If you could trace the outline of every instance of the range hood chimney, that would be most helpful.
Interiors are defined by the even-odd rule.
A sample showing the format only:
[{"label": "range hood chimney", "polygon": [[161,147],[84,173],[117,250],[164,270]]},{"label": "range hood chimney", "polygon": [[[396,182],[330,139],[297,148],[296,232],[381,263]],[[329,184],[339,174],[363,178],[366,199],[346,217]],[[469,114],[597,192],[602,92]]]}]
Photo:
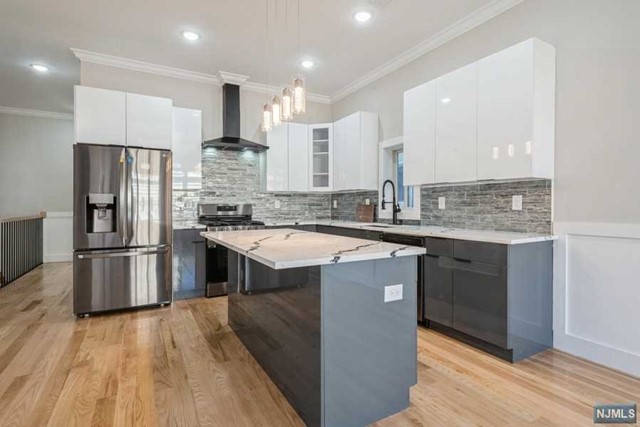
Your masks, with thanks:
[{"label": "range hood chimney", "polygon": [[218,138],[202,142],[204,148],[211,147],[224,150],[241,151],[252,151],[261,152],[267,150],[268,146],[244,139],[240,137],[240,86],[235,84],[225,83],[223,86],[223,136]]}]

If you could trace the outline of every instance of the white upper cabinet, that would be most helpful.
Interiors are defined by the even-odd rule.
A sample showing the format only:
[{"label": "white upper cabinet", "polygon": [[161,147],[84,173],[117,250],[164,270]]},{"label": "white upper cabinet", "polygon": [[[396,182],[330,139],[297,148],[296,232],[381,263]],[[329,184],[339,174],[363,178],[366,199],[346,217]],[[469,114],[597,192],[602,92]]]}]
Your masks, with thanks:
[{"label": "white upper cabinet", "polygon": [[83,86],[75,86],[74,95],[75,99],[74,114],[75,136],[76,142],[109,145],[125,145],[139,147],[171,150],[172,146],[173,109],[171,99],[141,95]]},{"label": "white upper cabinet", "polygon": [[404,134],[404,185],[408,186],[435,183],[436,109],[436,81],[431,81],[404,92],[404,120],[403,124]]},{"label": "white upper cabinet", "polygon": [[108,145],[126,145],[126,94],[122,92],[75,85],[74,92],[74,114],[75,142]]},{"label": "white upper cabinet", "polygon": [[177,190],[198,189],[202,189],[202,114],[200,110],[173,107],[173,134],[172,141],[173,163],[173,189]]},{"label": "white upper cabinet", "polygon": [[344,190],[355,190],[368,189],[375,190],[377,186],[378,158],[378,115],[370,112],[357,112],[335,122],[333,128],[334,135],[333,142],[334,174],[333,190],[337,191]]},{"label": "white upper cabinet", "polygon": [[289,191],[308,191],[309,187],[309,166],[308,168],[309,159],[308,126],[304,124],[292,123],[288,123],[288,187]]},{"label": "white upper cabinet", "polygon": [[497,179],[542,178],[554,178],[555,94],[555,49],[550,45],[537,39],[530,39],[405,92],[404,97],[404,146],[405,158],[404,175],[405,185]]},{"label": "white upper cabinet", "polygon": [[531,177],[542,178],[553,178],[554,172],[555,83],[555,50],[551,45],[536,39],[531,39],[480,60],[478,64],[478,179],[501,179]]},{"label": "white upper cabinet", "polygon": [[288,167],[289,161],[288,144],[289,128],[287,123],[275,127],[267,133],[267,144],[269,148],[267,151],[267,166],[266,185],[267,191],[289,191]]},{"label": "white upper cabinet", "polygon": [[330,123],[326,124],[309,125],[309,190],[316,191],[331,191],[333,183],[333,125]]},{"label": "white upper cabinet", "polygon": [[172,120],[173,108],[171,99],[136,94],[126,93],[126,122],[127,144],[129,146],[141,147],[153,149],[162,149],[171,150],[172,142]]},{"label": "white upper cabinet", "polygon": [[477,105],[477,63],[473,63],[445,75],[436,80],[437,91],[436,110],[436,182],[453,182],[472,181],[477,179],[476,156],[476,143],[477,121],[476,113]]}]

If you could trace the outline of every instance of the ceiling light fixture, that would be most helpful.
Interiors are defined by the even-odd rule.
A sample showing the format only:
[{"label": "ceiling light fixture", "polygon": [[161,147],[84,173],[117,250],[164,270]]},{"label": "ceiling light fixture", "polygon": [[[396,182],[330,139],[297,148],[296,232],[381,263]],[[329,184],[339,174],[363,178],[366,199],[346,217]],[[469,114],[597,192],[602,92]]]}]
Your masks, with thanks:
[{"label": "ceiling light fixture", "polygon": [[44,73],[49,71],[49,69],[47,66],[39,64],[31,64],[30,67],[35,70],[39,72]]},{"label": "ceiling light fixture", "polygon": [[314,62],[310,60],[304,60],[301,62],[301,66],[307,69],[309,69],[313,67],[314,66]]},{"label": "ceiling light fixture", "polygon": [[444,104],[450,103],[451,101],[451,99],[447,97],[446,98],[442,98],[441,101]]},{"label": "ceiling light fixture", "polygon": [[186,40],[192,41],[196,41],[200,39],[200,35],[194,32],[190,31],[184,31],[183,30],[182,35]]},{"label": "ceiling light fixture", "polygon": [[368,11],[358,11],[353,16],[356,21],[360,23],[364,23],[368,21],[372,18],[372,13]]}]

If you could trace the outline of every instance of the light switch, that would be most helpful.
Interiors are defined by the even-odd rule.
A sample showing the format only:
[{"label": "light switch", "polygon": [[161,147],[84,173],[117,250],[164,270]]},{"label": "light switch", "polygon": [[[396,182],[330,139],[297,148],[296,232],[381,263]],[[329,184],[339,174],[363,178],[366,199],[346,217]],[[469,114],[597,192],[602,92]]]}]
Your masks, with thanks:
[{"label": "light switch", "polygon": [[365,200],[365,205],[370,205],[370,200],[371,199],[367,198]]},{"label": "light switch", "polygon": [[280,209],[281,205],[280,201],[279,200],[275,200],[275,209]]},{"label": "light switch", "polygon": [[335,209],[337,209],[338,205],[337,199],[336,201],[335,198],[332,202],[334,210]]},{"label": "light switch", "polygon": [[384,291],[384,301],[385,303],[404,299],[403,298],[403,284],[393,285],[385,286]]},{"label": "light switch", "polygon": [[438,209],[443,210],[445,210],[446,204],[446,198],[444,197],[439,197],[438,200]]},{"label": "light switch", "polygon": [[521,195],[515,195],[513,196],[512,197],[512,210],[521,211],[523,207],[523,196]]}]

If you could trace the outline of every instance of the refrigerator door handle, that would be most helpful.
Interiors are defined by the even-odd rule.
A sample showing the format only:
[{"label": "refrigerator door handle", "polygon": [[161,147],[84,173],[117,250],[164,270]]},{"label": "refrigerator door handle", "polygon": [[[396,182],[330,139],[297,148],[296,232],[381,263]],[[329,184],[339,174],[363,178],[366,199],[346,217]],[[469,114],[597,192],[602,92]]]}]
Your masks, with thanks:
[{"label": "refrigerator door handle", "polygon": [[118,232],[122,240],[123,246],[127,246],[128,240],[128,234],[127,215],[128,209],[127,196],[128,198],[127,183],[127,149],[123,148],[119,163],[120,184],[119,195],[120,204],[119,202],[118,227]]},{"label": "refrigerator door handle", "polygon": [[77,259],[101,259],[110,258],[129,257],[149,255],[155,255],[167,253],[168,247],[160,249],[156,250],[144,251],[138,251],[116,252],[107,253],[85,254],[79,254]]}]

